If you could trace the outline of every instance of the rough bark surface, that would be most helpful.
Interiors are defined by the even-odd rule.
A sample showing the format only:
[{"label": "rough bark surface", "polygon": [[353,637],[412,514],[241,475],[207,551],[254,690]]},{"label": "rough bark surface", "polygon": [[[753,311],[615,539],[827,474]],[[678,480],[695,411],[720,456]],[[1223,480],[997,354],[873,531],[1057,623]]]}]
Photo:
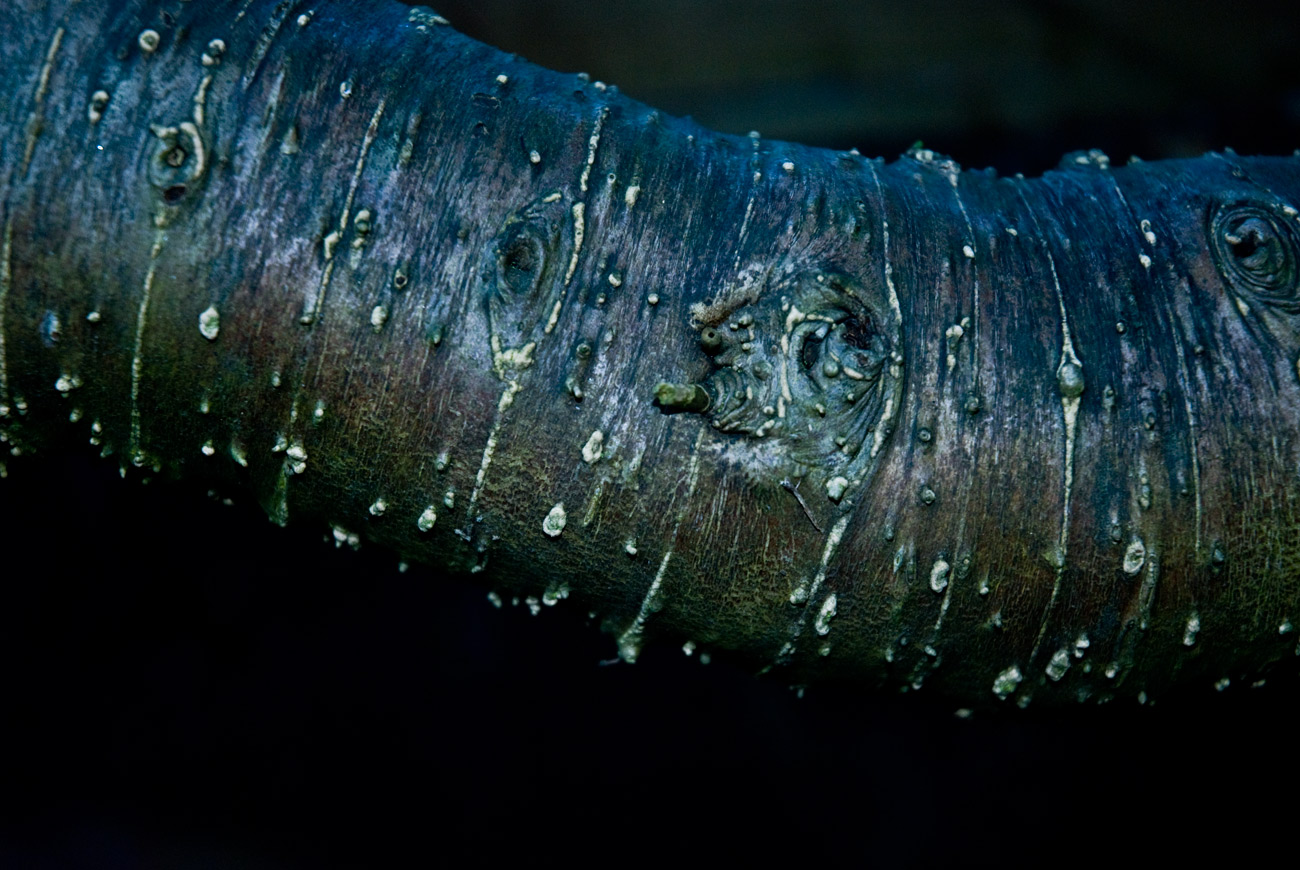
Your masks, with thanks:
[{"label": "rough bark surface", "polygon": [[892,164],[780,142],[715,135],[579,78],[550,73],[460,36],[429,10],[380,3],[15,4],[0,11],[6,81],[0,142],[0,430],[12,451],[53,450],[89,438],[131,474],[183,475],[250,487],[276,521],[326,520],[340,540],[371,538],[409,559],[479,573],[507,595],[576,600],[616,636],[625,660],[660,633],[783,671],[791,682],[830,678],[934,687],[970,702],[1095,699],[1160,690],[1176,682],[1253,678],[1295,652],[1300,586],[1296,467],[1300,160],[1229,155],[1111,168],[1100,154],[1077,154],[1040,179],[994,178],[920,149]]}]

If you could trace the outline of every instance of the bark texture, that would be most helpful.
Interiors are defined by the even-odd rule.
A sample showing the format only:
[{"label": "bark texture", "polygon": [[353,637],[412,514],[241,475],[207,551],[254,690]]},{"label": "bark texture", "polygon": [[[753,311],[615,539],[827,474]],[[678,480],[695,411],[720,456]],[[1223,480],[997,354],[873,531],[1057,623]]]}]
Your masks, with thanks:
[{"label": "bark texture", "polygon": [[62,449],[88,438],[130,473],[192,476],[251,488],[277,522],[326,520],[339,540],[373,539],[407,559],[479,574],[505,594],[576,600],[614,634],[628,661],[656,634],[736,653],[795,682],[823,678],[934,687],[969,702],[1086,700],[1257,675],[1295,654],[1300,595],[1298,520],[1300,159],[1226,155],[1113,168],[1101,154],[1073,154],[1041,179],[995,178],[921,149],[892,164],[770,140],[714,135],[581,78],[550,73],[458,35],[430,10],[385,3],[18,3],[1,11],[7,99],[0,110],[0,430],[12,452]]}]

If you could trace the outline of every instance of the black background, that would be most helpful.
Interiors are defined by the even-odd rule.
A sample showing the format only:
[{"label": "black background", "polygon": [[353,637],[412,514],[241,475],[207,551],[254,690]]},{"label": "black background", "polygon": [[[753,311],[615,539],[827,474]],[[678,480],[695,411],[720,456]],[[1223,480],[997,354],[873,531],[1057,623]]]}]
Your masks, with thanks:
[{"label": "black background", "polygon": [[[706,666],[670,645],[650,647],[637,665],[600,665],[615,649],[569,601],[531,617],[525,607],[493,609],[481,588],[416,567],[399,574],[394,558],[371,547],[336,550],[321,528],[275,528],[240,492],[211,496],[184,484],[126,482],[87,449],[83,456],[10,458],[0,489],[0,867],[289,867],[491,863],[560,857],[594,863],[795,860],[823,865],[1044,864],[1197,855],[1221,845],[1251,864],[1272,844],[1295,850],[1297,664],[1259,689],[1198,687],[1181,696],[1056,712],[1031,709],[959,719],[944,699],[812,687],[802,699],[776,679],[756,679],[720,660]],[[1199,93],[1148,104],[1149,127],[1130,114],[1060,115],[1035,133],[984,118],[971,130],[946,121],[893,143],[813,124],[800,139],[893,155],[917,137],[967,163],[1036,173],[1066,150],[1097,146],[1154,157],[1207,146],[1285,153],[1299,144],[1300,64],[1251,67],[1225,97]],[[634,22],[603,30],[598,13],[637,5],[613,1],[578,12],[554,2],[554,30],[525,18],[531,42],[507,47],[554,66],[584,69],[641,96],[617,69],[593,68],[576,31],[594,32],[624,51],[696,63],[673,43],[646,46]],[[1225,51],[1250,57],[1253,38],[1265,54],[1292,25],[1256,8]],[[463,3],[439,9],[467,29],[505,14],[501,3]],[[1106,3],[1046,5],[1068,23]],[[761,106],[780,103],[758,84],[734,84]],[[700,107],[670,106],[709,122],[708,93]],[[541,54],[543,46],[572,53],[573,63]],[[1185,3],[1169,28],[1200,12]],[[1167,78],[1207,81],[1181,69]]]}]

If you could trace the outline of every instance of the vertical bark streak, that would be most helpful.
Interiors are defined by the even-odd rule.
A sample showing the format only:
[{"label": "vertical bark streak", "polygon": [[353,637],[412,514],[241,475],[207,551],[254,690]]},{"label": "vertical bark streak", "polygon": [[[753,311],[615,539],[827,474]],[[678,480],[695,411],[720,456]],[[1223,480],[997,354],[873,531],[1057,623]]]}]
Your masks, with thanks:
[{"label": "vertical bark streak", "polygon": [[701,450],[707,431],[702,426],[693,446],[687,466],[687,492],[677,513],[668,546],[661,560],[655,575],[643,598],[637,615],[630,626],[620,635],[617,642],[620,658],[629,663],[635,662],[639,654],[645,624],[660,605],[662,583],[677,544],[680,531],[698,484]]},{"label": "vertical bark streak", "polygon": [[[574,245],[570,261],[567,267],[564,282],[565,289],[569,286],[578,266],[585,237],[585,202],[577,202],[572,207]],[[562,309],[563,296],[557,301],[546,326],[545,332],[549,334],[557,323],[559,314]]]},{"label": "vertical bark streak", "polygon": [[[819,592],[824,581],[829,562],[842,539],[851,515],[847,512],[840,516],[827,535],[818,569],[811,579],[806,580],[792,591],[789,598],[791,604],[799,605],[807,603]],[[801,617],[799,624],[803,621]]]},{"label": "vertical bark streak", "polygon": [[[1108,174],[1108,179],[1122,206],[1146,244],[1153,247],[1155,242],[1155,235],[1150,229],[1150,221],[1138,219],[1117,181],[1112,174]],[[1139,255],[1139,262],[1145,269],[1149,269],[1151,265],[1151,258],[1142,251],[1141,243],[1138,247]]]},{"label": "vertical bark streak", "polygon": [[[1136,457],[1139,488],[1129,494],[1128,512],[1136,529],[1128,541],[1121,566],[1125,574],[1139,578],[1126,606],[1123,621],[1126,627],[1136,625],[1140,633],[1125,639],[1123,629],[1104,672],[1108,680],[1122,679],[1132,665],[1138,643],[1146,637],[1160,573],[1163,547],[1160,524],[1147,514],[1151,506],[1148,482],[1151,471],[1144,449],[1139,448]],[[1128,220],[1128,225],[1142,239],[1134,244],[1137,260],[1143,271],[1137,274],[1149,282],[1157,238],[1148,219],[1139,217],[1114,175],[1108,172],[1107,176]],[[1125,380],[1139,370],[1138,357],[1126,353],[1123,363]],[[1153,350],[1147,341],[1142,340],[1143,351],[1150,357]]]},{"label": "vertical bark streak", "polygon": [[65,33],[65,28],[59,27],[55,31],[48,47],[33,98],[33,108],[28,120],[25,145],[20,177],[26,177],[31,164],[36,142],[40,135],[43,122],[43,108],[53,67]]},{"label": "vertical bark streak", "polygon": [[[800,636],[813,608],[812,603],[818,597],[824,584],[829,564],[842,541],[852,514],[846,510],[838,519],[826,537],[818,567],[811,580],[806,580],[789,595],[790,604],[803,605],[803,609],[792,625],[790,631],[790,640],[785,643],[777,655],[777,663],[787,662],[795,650],[795,644]],[[825,603],[836,596],[832,593],[821,606],[820,619],[826,619],[828,609],[832,616],[835,606],[832,602],[828,607]]]},{"label": "vertical bark streak", "polygon": [[9,398],[6,341],[6,311],[8,298],[12,283],[12,214],[10,210],[6,215],[3,233],[3,239],[0,243],[0,418],[9,415],[7,402]]},{"label": "vertical bark streak", "polygon": [[473,489],[467,507],[465,536],[468,536],[475,522],[475,511],[497,446],[499,434],[507,411],[513,402],[515,396],[522,388],[518,381],[511,380],[507,385],[498,401],[495,417],[483,450]]},{"label": "vertical bark streak", "polygon": [[143,347],[149,307],[160,254],[166,237],[165,230],[160,227],[155,230],[155,237],[150,253],[150,262],[144,278],[136,320],[131,371],[130,402],[130,428],[127,455],[136,465],[143,464],[144,456],[141,447],[141,437],[142,423],[139,402],[140,387],[143,375]]},{"label": "vertical bark streak", "polygon": [[308,325],[315,323],[321,315],[326,295],[330,284],[335,263],[334,255],[343,233],[347,228],[356,192],[359,186],[369,152],[377,135],[377,130],[385,108],[387,98],[383,97],[379,102],[362,139],[354,171],[340,216],[338,228],[323,240],[324,254],[327,262],[315,298],[300,319],[301,324]]},{"label": "vertical bark streak", "polygon": [[[467,541],[475,522],[475,513],[498,442],[505,415],[522,386],[517,380],[510,380],[499,400],[496,414],[483,451],[470,499],[464,536]],[[579,266],[585,235],[585,199],[575,203],[572,207],[574,242],[573,251],[563,281],[563,288],[550,313],[542,332],[543,336],[550,335],[557,326],[570,283]],[[525,368],[530,365],[538,342],[529,342],[522,348],[501,349],[499,338],[494,332],[490,339],[493,351],[494,367],[498,376],[505,379],[509,360],[521,362]],[[589,189],[589,176],[597,158],[604,123],[610,111],[608,106],[602,106],[595,119],[579,181],[579,189],[584,195]]]},{"label": "vertical bark streak", "polygon": [[[1201,245],[1225,196],[1270,200],[1210,159],[1116,169],[1114,178],[1075,168],[1018,184],[919,153],[889,167],[757,138],[715,137],[685,121],[641,122],[644,107],[527,66],[446,31],[422,40],[433,17],[376,0],[349,26],[349,14],[319,14],[305,35],[301,0],[244,0],[201,7],[130,3],[109,15],[14,16],[16,99],[6,119],[5,213],[0,214],[0,401],[24,400],[3,423],[15,448],[66,442],[68,406],[95,439],[134,463],[252,488],[273,517],[343,524],[403,558],[485,577],[521,595],[572,582],[632,662],[652,638],[675,632],[762,664],[776,659],[794,683],[823,677],[925,681],[944,692],[1080,700],[1119,688],[1103,668],[1139,690],[1197,678],[1224,662],[1270,662],[1279,620],[1294,617],[1288,507],[1295,481],[1284,474],[1298,399],[1276,344],[1294,367],[1294,317],[1235,294],[1225,267],[1264,268]],[[648,401],[659,376],[751,388],[733,390],[736,406],[754,411],[754,423],[714,431],[707,416],[669,416]],[[726,358],[701,342],[696,307],[753,306],[726,334]],[[1242,158],[1279,192],[1260,210],[1288,208],[1299,163]],[[538,257],[505,258],[501,234],[515,219],[536,221]],[[241,55],[197,69],[193,50],[215,31]],[[162,22],[161,50],[133,54],[141,19]],[[1241,496],[1252,524],[1231,529],[1218,495]],[[372,234],[365,209],[393,202],[395,224]],[[822,331],[804,294],[849,319]],[[130,119],[169,105],[175,127],[149,128]],[[433,82],[376,73],[383,64],[429,70]],[[87,372],[102,371],[105,382],[71,395],[63,386]],[[1047,659],[1094,657],[1054,677]],[[1215,561],[1187,558],[1195,486],[1195,547]],[[488,72],[503,86],[488,99],[473,90]],[[584,383],[586,404],[569,403],[560,386]],[[1201,595],[1191,617],[1165,601]],[[537,500],[555,504],[540,539]],[[207,305],[213,321],[194,336],[194,315]],[[1087,353],[1090,416],[1080,417]],[[331,90],[349,70],[351,101]],[[123,239],[113,228],[134,216],[138,229]]]},{"label": "vertical bark streak", "polygon": [[[971,378],[971,391],[978,397],[982,367],[980,354],[979,333],[981,304],[978,268],[975,264],[978,252],[974,228],[960,191],[960,173],[952,172],[948,177],[967,230],[968,246],[963,252],[969,261],[972,281],[971,344],[972,371]],[[956,549],[952,554],[953,566],[962,558],[966,545],[966,528],[974,482],[974,473],[963,475],[960,496],[961,506],[957,522]],[[959,573],[951,568],[948,572],[948,579],[940,609],[932,630],[932,641],[936,643],[959,579]],[[974,442],[979,429],[975,429],[970,439],[967,457],[971,468],[975,468],[977,453]]]},{"label": "vertical bark streak", "polygon": [[944,620],[949,608],[951,602],[951,598],[956,584],[956,579],[952,570],[949,570],[947,583],[941,603],[940,610],[933,627],[932,632],[932,642],[937,641]]},{"label": "vertical bark streak", "polygon": [[[246,91],[255,79],[279,31],[297,3],[292,0],[284,0],[273,10],[271,19],[259,34],[249,59],[243,81],[243,87]],[[236,17],[236,21],[243,17],[248,8],[247,4]]]},{"label": "vertical bark streak", "polygon": [[[590,173],[596,159],[604,123],[609,113],[609,106],[603,106],[597,116],[593,126],[593,131],[589,139],[586,159],[580,176],[579,187],[583,199],[572,206],[574,243],[573,250],[564,278],[564,288],[568,288],[578,267],[585,237],[585,196],[588,191]],[[557,300],[544,330],[545,334],[550,334],[557,323],[564,302],[565,294],[561,294]]]},{"label": "vertical bark streak", "polygon": [[[891,309],[895,319],[894,328],[897,335],[902,336],[903,321],[900,302],[893,276],[893,270],[889,255],[889,226],[886,211],[886,202],[882,184],[873,162],[868,161],[867,166],[871,172],[881,210],[882,249],[883,271]],[[894,417],[898,410],[894,403],[894,398],[891,394],[887,398],[874,432],[870,456],[873,460],[882,448],[892,426]],[[900,366],[897,378],[901,378],[901,367],[904,361],[901,345],[894,355],[894,365]]]},{"label": "vertical bark streak", "polygon": [[593,131],[589,139],[586,160],[580,178],[580,192],[586,194],[588,190],[588,184],[591,171],[595,161],[601,137],[603,125],[609,114],[609,106],[603,106],[598,114],[593,127]]},{"label": "vertical bark streak", "polygon": [[969,249],[967,257],[972,263],[972,353],[972,357],[975,361],[972,377],[974,391],[978,394],[981,370],[979,363],[980,289],[978,273],[974,268],[973,264],[979,252],[972,223],[959,189],[959,177],[955,175],[951,177],[954,196],[960,208],[967,230]]},{"label": "vertical bark streak", "polygon": [[1058,382],[1062,392],[1062,412],[1065,431],[1062,516],[1056,551],[1052,554],[1055,565],[1055,577],[1051,594],[1029,658],[1031,663],[1037,657],[1059,598],[1068,555],[1068,538],[1071,515],[1071,502],[1077,421],[1082,383],[1076,392],[1067,388],[1066,381],[1073,376],[1067,367],[1074,366],[1081,378],[1082,365],[1074,349],[1062,288],[1055,262],[1035,211],[1018,187],[1017,191],[1034,225],[1036,238],[1040,241],[1051,273],[1058,304],[1061,323],[1062,345],[1057,371]]},{"label": "vertical bark streak", "polygon": [[736,254],[733,264],[733,271],[739,272],[744,246],[752,216],[758,190],[757,183],[762,174],[758,168],[761,141],[758,135],[751,133],[752,148],[750,186],[744,213],[737,237],[736,246]]},{"label": "vertical bark streak", "polygon": [[1182,348],[1176,348],[1175,357],[1179,371],[1184,408],[1187,415],[1189,448],[1193,483],[1195,515],[1194,544],[1194,554],[1199,558],[1202,545],[1202,517],[1203,511],[1198,436],[1198,416],[1192,400],[1191,391],[1193,386]]}]

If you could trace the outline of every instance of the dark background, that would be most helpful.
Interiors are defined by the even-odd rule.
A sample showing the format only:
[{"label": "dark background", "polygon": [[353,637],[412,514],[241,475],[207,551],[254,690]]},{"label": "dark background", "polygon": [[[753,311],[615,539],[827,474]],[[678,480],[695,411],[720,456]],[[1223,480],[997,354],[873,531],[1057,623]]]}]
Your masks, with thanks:
[{"label": "dark background", "polygon": [[[1270,844],[1295,849],[1297,667],[1250,687],[1057,712],[1033,709],[959,719],[943,699],[814,687],[801,698],[775,678],[757,679],[721,660],[704,667],[671,645],[651,646],[636,666],[600,666],[616,649],[570,601],[531,617],[525,607],[492,609],[480,588],[417,567],[399,574],[394,558],[370,547],[336,550],[319,527],[274,528],[244,495],[130,478],[91,455],[9,458],[0,490],[0,867],[290,867],[500,863],[558,857],[595,863],[793,860],[821,865],[1044,864],[1203,854],[1220,845],[1253,864]],[[631,95],[719,128],[895,156],[918,138],[971,166],[1040,173],[1067,150],[1094,147],[1153,159],[1233,145],[1243,152],[1288,153],[1300,143],[1300,32],[1276,4],[707,2],[676,0],[461,0],[438,8],[463,30],[555,68],[586,71]]]},{"label": "dark background", "polygon": [[919,139],[970,167],[1037,174],[1054,166],[1065,151],[1100,147],[1116,159],[1197,156],[1208,149],[1234,148],[1243,153],[1289,153],[1300,145],[1300,7],[1286,3],[1214,3],[1195,0],[1058,0],[1054,2],[944,0],[536,0],[453,0],[437,6],[461,30],[552,69],[587,72],[666,112],[691,116],[709,128],[742,135],[755,128],[766,136],[893,158]]}]

